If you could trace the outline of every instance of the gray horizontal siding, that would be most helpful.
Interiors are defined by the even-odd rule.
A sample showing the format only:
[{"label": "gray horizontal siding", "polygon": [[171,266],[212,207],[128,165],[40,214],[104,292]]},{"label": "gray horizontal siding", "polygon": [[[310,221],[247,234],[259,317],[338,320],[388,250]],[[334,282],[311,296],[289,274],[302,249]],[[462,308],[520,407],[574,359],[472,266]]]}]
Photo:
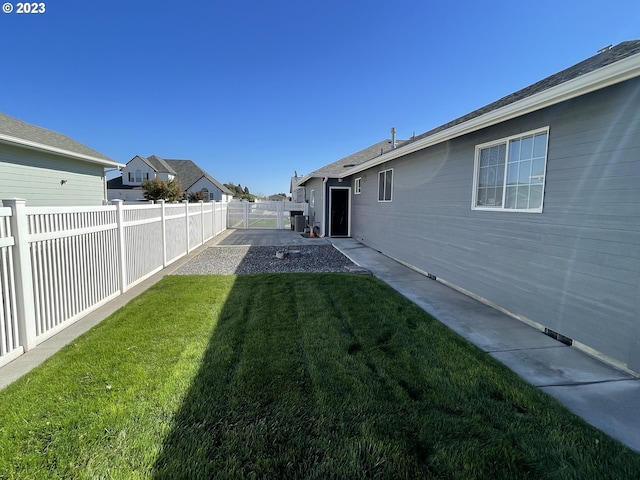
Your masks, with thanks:
[{"label": "gray horizontal siding", "polygon": [[[633,371],[640,372],[640,311],[640,140],[640,81],[633,80],[398,159],[357,175],[362,177],[362,194],[353,196],[352,236],[385,253],[431,273],[486,299],[570,337],[628,365]],[[475,145],[546,126],[550,127],[547,171],[543,214],[471,210]],[[391,203],[377,203],[377,171],[394,167],[394,197]]]},{"label": "gray horizontal siding", "polygon": [[[36,206],[97,205],[101,205],[104,197],[104,187],[103,180],[104,170],[103,166],[24,149],[0,145],[0,199],[13,198],[22,198],[27,200],[27,205]],[[61,186],[61,180],[67,180]]]},{"label": "gray horizontal siding", "polygon": [[[312,178],[305,184],[306,198],[307,202],[309,202],[309,208],[308,212],[309,216],[309,224],[312,226],[316,225],[320,226],[322,221],[322,213],[323,211],[322,206],[324,199],[322,188],[323,184],[322,179],[318,178]],[[313,207],[311,204],[311,193],[314,190],[315,201]]]}]

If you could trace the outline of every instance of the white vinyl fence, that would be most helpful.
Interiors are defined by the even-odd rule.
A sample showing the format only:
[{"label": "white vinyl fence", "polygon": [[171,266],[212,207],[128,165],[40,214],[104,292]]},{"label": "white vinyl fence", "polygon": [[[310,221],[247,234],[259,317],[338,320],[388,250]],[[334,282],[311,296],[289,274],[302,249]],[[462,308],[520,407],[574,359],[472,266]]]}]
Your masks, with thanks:
[{"label": "white vinyl fence", "polygon": [[225,230],[227,226],[227,203],[165,204],[124,205],[122,201],[115,201],[116,205],[96,207],[30,207],[22,200],[4,200],[0,212],[0,362],[2,366],[105,303],[157,272]]},{"label": "white vinyl fence", "polygon": [[255,202],[235,201],[229,203],[229,208],[228,215],[229,221],[228,228],[243,229],[263,228],[264,229],[287,229],[291,228],[291,222],[293,222],[292,213],[298,213],[301,215],[308,215],[308,203],[285,202],[281,201]]}]

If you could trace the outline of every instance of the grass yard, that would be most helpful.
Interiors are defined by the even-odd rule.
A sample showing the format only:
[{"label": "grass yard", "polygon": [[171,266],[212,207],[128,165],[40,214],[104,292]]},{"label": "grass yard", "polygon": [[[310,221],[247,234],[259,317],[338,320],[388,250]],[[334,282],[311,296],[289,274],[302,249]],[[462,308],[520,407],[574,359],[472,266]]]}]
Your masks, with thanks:
[{"label": "grass yard", "polygon": [[349,479],[368,478],[555,479],[640,478],[640,456],[582,421],[559,404],[435,320],[375,278],[343,274],[280,274],[270,275],[167,277],[17,382],[0,392],[0,478],[178,478]]}]

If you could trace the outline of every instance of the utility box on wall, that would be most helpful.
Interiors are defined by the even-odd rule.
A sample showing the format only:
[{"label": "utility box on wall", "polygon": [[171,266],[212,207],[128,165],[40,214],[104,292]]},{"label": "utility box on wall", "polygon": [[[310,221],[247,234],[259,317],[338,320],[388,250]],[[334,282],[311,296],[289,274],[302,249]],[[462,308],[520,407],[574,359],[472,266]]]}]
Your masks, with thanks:
[{"label": "utility box on wall", "polygon": [[306,201],[305,196],[305,188],[303,187],[298,187],[293,190],[292,195],[292,202],[300,203],[304,203]]}]

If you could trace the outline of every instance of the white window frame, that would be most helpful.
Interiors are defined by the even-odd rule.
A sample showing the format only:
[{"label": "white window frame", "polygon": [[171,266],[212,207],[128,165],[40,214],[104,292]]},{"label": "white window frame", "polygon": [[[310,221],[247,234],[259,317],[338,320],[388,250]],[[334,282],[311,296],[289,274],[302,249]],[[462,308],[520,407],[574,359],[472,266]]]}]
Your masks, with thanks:
[{"label": "white window frame", "polygon": [[310,206],[311,208],[315,208],[315,189],[312,189],[310,192]]},{"label": "white window frame", "polygon": [[[378,203],[388,203],[393,201],[393,185],[394,175],[393,168],[388,169],[384,170],[378,172]],[[391,173],[391,177],[388,199],[387,198],[387,183],[386,179],[389,171]],[[380,191],[380,180],[383,175],[384,177],[383,186],[383,192]],[[382,200],[381,197],[381,192],[382,194]]]},{"label": "white window frame", "polygon": [[359,178],[355,178],[354,183],[354,194],[356,195],[361,194],[361,177],[357,177]]},{"label": "white window frame", "polygon": [[[475,152],[472,203],[472,210],[507,212],[532,213],[542,213],[543,209],[545,192],[546,178],[546,172],[548,157],[549,135],[549,126],[526,132],[482,144],[476,145]],[[542,187],[542,196],[540,206],[535,208],[518,209],[505,207],[507,187],[507,180],[509,165],[509,147],[512,140],[538,135],[544,133],[546,134],[546,139]],[[505,165],[503,174],[502,189],[502,199],[501,206],[488,206],[478,205],[478,195],[481,151],[491,147],[500,145],[505,144]]]}]

